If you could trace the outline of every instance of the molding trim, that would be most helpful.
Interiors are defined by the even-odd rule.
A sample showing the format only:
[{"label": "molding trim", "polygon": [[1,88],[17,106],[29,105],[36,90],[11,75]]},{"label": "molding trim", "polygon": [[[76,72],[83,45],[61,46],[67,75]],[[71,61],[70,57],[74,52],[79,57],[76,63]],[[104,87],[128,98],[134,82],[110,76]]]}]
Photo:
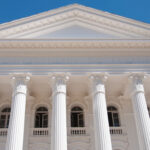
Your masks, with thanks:
[{"label": "molding trim", "polygon": [[16,48],[93,48],[91,49],[96,48],[150,48],[150,40],[118,40],[120,39],[112,40],[76,40],[30,40],[32,39],[24,40],[19,40],[15,39],[17,40],[0,40],[0,49],[5,48],[11,48],[9,49]]},{"label": "molding trim", "polygon": [[87,20],[93,22],[94,22],[105,25],[106,26],[115,28],[120,29],[129,33],[130,32],[135,33],[140,35],[144,35],[150,37],[150,26],[147,24],[146,24],[136,21],[115,15],[105,12],[94,9],[87,7],[79,5],[72,5],[70,6],[63,7],[55,10],[43,13],[15,21],[8,23],[0,25],[0,37],[7,38],[10,36],[23,32],[28,32],[28,31],[33,29],[38,28],[49,25],[50,24],[54,24],[60,21],[67,20],[65,19],[72,18],[76,18]]},{"label": "molding trim", "polygon": [[85,65],[81,64],[83,65],[60,65],[62,66],[56,65],[0,65],[0,75],[3,76],[3,75],[6,76],[6,75],[10,76],[11,73],[32,73],[33,76],[40,75],[44,76],[48,76],[49,73],[53,73],[60,72],[69,73],[72,75],[88,75],[91,73],[102,73],[106,72],[110,74],[115,74],[119,75],[122,74],[127,75],[132,72],[145,72],[148,74],[150,74],[150,65],[148,64],[139,64],[133,65],[135,64],[129,66],[128,64],[121,65],[115,64],[109,65],[104,64],[104,65],[97,64],[93,65],[88,65],[90,64]]}]

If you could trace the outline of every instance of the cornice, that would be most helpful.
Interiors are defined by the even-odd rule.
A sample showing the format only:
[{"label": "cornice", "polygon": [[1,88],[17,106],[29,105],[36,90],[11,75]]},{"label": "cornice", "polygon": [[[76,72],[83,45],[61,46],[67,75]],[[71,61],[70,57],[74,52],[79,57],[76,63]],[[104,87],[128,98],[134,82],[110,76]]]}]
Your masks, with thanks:
[{"label": "cornice", "polygon": [[0,40],[0,49],[6,48],[10,49],[15,48],[51,48],[150,48],[150,40],[114,40],[29,40],[19,40],[15,39],[17,40]]},{"label": "cornice", "polygon": [[[140,25],[143,23],[132,23],[135,21],[131,21],[124,19],[120,18],[117,16],[107,13],[96,10],[94,12],[94,10],[89,8],[78,6],[73,6],[68,9],[69,7],[65,9],[59,9],[62,11],[60,11],[56,9],[58,11],[53,11],[53,13],[46,13],[50,15],[40,17],[40,14],[38,19],[36,16],[30,17],[30,19],[23,19],[26,21],[20,21],[20,23],[16,21],[16,25],[14,21],[14,23],[13,25],[7,26],[7,24],[5,28],[5,25],[3,26],[0,25],[0,37],[7,38],[10,36],[23,32],[26,32],[33,29],[38,28],[52,24],[54,24],[58,22],[63,21],[70,18],[76,18],[86,20],[100,24],[110,27],[120,29],[129,33],[130,32],[134,33],[148,37],[150,37],[150,25]],[[118,19],[116,19],[117,17],[118,17]],[[120,21],[119,19],[120,19],[122,20]]]},{"label": "cornice", "polygon": [[75,65],[76,64],[68,65],[63,65],[65,64],[57,65],[51,65],[53,64],[47,65],[42,65],[38,64],[32,65],[14,65],[10,64],[8,65],[0,65],[0,75],[2,76],[6,76],[6,75],[10,76],[10,74],[15,73],[22,73],[27,74],[29,73],[33,75],[34,76],[38,75],[43,76],[47,76],[51,73],[58,73],[62,72],[68,74],[80,76],[80,75],[84,75],[88,76],[89,74],[96,73],[103,73],[107,72],[108,74],[115,75],[129,75],[129,73],[136,72],[143,72],[149,74],[150,74],[150,64],[110,64],[102,64],[104,65],[98,64],[92,65],[88,64],[84,65],[83,64]]}]

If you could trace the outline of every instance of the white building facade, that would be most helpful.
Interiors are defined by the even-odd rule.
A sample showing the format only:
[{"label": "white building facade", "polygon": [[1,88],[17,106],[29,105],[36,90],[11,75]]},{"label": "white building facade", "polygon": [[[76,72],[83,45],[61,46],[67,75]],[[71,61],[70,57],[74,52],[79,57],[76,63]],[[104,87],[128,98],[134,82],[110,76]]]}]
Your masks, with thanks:
[{"label": "white building facade", "polygon": [[15,21],[0,25],[0,150],[150,150],[150,120],[149,116],[150,110],[150,30],[150,25],[122,17],[83,6],[74,4]]}]

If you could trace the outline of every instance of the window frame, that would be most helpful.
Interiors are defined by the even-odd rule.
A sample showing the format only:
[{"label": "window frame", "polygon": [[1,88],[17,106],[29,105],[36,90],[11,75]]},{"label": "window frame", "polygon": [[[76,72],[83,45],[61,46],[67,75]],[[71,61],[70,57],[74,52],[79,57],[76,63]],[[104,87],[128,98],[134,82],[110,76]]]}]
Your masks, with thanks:
[{"label": "window frame", "polygon": [[[120,115],[119,114],[118,108],[112,105],[109,106],[107,106],[107,113],[108,113],[108,123],[109,123],[109,127],[120,127],[121,126],[121,122],[120,122]],[[109,114],[111,114],[111,121],[112,121],[112,126],[110,122]],[[113,108],[112,110],[109,110],[109,108]],[[117,117],[114,116],[117,114]],[[117,120],[117,122],[115,120]],[[114,110],[113,109],[114,109]],[[118,123],[117,123],[118,122]]]},{"label": "window frame", "polygon": [[[70,121],[72,129],[73,128],[81,128],[85,127],[85,120],[84,109],[82,107],[78,106],[73,106],[71,109],[70,117],[71,121]],[[74,119],[75,118],[78,120],[74,120],[78,122],[74,123],[73,122],[73,115],[75,115]],[[79,108],[79,110],[72,110],[76,108]]]},{"label": "window frame", "polygon": [[[6,107],[2,109],[0,114],[0,123],[1,125],[1,121],[3,120],[4,121],[4,122],[3,126],[0,125],[0,129],[1,128],[8,128],[10,119],[10,115],[11,109],[10,107]],[[2,116],[5,116],[5,118],[3,119],[2,118],[1,120]],[[5,110],[6,108],[6,112]],[[7,109],[8,109],[8,110],[7,111]]]},{"label": "window frame", "polygon": [[[49,117],[48,119],[49,113],[48,108],[44,106],[40,106],[36,109],[34,119],[34,128],[48,128],[49,124]],[[44,124],[45,120],[44,116],[47,116],[47,125],[45,126]],[[40,108],[44,108],[46,110],[39,110]],[[39,116],[39,120],[37,120],[37,116],[38,118]],[[39,122],[37,126],[37,121]]]}]

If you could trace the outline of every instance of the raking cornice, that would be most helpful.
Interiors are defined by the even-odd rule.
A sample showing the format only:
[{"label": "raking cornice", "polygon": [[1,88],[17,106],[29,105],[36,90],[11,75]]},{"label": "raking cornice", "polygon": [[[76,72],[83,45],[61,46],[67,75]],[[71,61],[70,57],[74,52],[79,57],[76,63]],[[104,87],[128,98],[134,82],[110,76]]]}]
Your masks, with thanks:
[{"label": "raking cornice", "polygon": [[56,9],[54,12],[54,10],[43,13],[29,17],[25,18],[26,19],[21,19],[12,23],[5,24],[0,25],[0,38],[10,38],[8,37],[22,32],[28,32],[28,31],[33,29],[38,28],[59,22],[65,20],[69,18],[77,18],[87,20],[93,22],[94,22],[105,25],[109,27],[110,26],[125,31],[134,33],[148,37],[150,37],[150,25],[142,23],[129,19],[108,13],[93,9],[84,6],[76,5],[73,5],[65,7]]}]

